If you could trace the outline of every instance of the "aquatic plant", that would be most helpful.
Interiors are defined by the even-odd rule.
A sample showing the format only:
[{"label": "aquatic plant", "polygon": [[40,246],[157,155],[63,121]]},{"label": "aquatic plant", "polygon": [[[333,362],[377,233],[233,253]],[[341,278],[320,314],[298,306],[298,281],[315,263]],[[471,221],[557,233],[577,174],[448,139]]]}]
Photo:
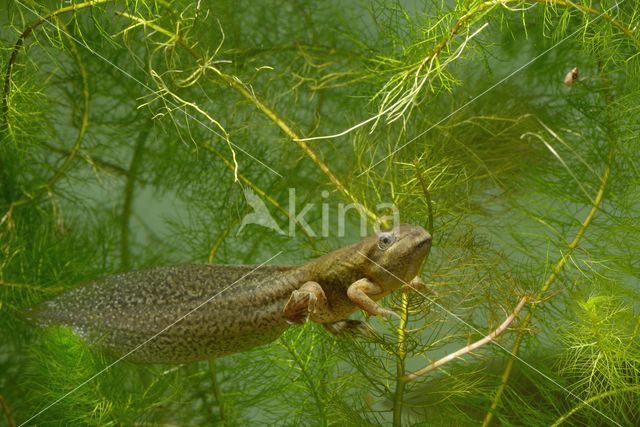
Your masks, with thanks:
[{"label": "aquatic plant", "polygon": [[[372,1],[340,2],[107,0],[65,1],[8,0],[0,8],[3,89],[0,134],[0,417],[3,424],[132,424],[441,425],[640,425],[639,216],[640,6],[636,1],[500,0],[453,2]],[[360,218],[351,210],[342,236],[336,223],[340,203],[361,205],[370,231],[382,215],[378,203],[396,205],[404,222],[424,225],[434,233],[433,248],[422,273],[425,288],[390,295],[383,303],[395,309],[402,319],[370,319],[376,336],[335,338],[313,323],[290,328],[277,342],[242,354],[180,366],[132,364],[96,352],[67,328],[36,329],[19,312],[81,282],[120,271],[187,262],[260,263],[282,250],[275,263],[300,263],[357,239]],[[240,228],[248,207],[245,189],[264,202],[284,234],[250,223]],[[495,331],[525,296],[526,304],[499,337],[446,364],[429,365]],[[312,206],[303,219],[298,215],[307,202]],[[289,207],[293,188],[297,210]]]}]

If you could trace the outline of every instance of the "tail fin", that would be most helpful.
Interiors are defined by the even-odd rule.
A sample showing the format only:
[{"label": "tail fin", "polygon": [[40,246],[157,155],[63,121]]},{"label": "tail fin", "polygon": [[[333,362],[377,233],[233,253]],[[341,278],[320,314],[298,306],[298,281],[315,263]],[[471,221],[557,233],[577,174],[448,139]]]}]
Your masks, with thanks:
[{"label": "tail fin", "polygon": [[45,302],[33,306],[19,309],[15,312],[17,317],[22,319],[28,322],[41,326],[46,326],[55,323],[55,319],[51,316],[52,313],[46,308]]}]

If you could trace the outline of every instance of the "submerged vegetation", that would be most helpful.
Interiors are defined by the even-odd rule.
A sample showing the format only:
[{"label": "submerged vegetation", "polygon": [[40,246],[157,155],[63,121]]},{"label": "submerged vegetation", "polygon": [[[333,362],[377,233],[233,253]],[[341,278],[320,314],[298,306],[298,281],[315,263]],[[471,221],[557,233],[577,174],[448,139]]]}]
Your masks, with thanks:
[{"label": "submerged vegetation", "polygon": [[[640,425],[640,149],[640,6],[637,1],[525,0],[305,2],[301,1],[7,0],[0,8],[3,85],[0,133],[0,424],[243,425],[258,423],[293,425]],[[360,218],[352,211],[343,237],[336,222],[338,204],[362,204],[370,231],[384,213],[375,208],[380,202],[397,205],[403,222],[425,225],[434,235],[432,252],[421,274],[425,289],[394,294],[382,301],[402,318],[370,319],[376,336],[336,339],[314,323],[293,327],[273,344],[219,359],[179,366],[120,363],[92,349],[66,328],[40,329],[20,318],[20,311],[84,281],[121,271],[188,262],[261,263],[283,250],[273,264],[300,263],[357,239]],[[414,378],[409,374],[488,335],[504,321],[523,297],[529,298],[509,328],[492,342]],[[253,223],[239,228],[249,209],[243,193],[249,189],[265,203],[286,236]],[[297,214],[310,203],[304,228]],[[291,189],[295,190],[297,210],[290,210]],[[329,237],[320,236],[327,217]]]}]

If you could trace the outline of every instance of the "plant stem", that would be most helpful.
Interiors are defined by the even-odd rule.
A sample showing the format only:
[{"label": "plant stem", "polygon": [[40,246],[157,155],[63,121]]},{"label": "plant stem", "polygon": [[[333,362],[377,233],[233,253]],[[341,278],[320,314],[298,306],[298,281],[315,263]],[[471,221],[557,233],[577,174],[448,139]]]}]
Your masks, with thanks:
[{"label": "plant stem", "polygon": [[408,292],[402,292],[401,297],[401,305],[400,322],[397,331],[397,338],[398,340],[396,354],[396,385],[394,394],[393,409],[393,427],[401,427],[404,396],[404,392],[406,381],[404,381],[405,371],[406,347],[406,331],[409,315],[409,297]]},{"label": "plant stem", "polygon": [[309,373],[309,370],[305,364],[301,359],[300,355],[292,345],[285,340],[280,340],[280,342],[292,357],[292,361],[299,369],[300,374],[307,386],[315,402],[320,421],[316,425],[328,426],[326,410],[326,405],[321,394],[323,389],[320,387],[316,387],[313,380],[313,375]]},{"label": "plant stem", "polygon": [[134,16],[125,12],[116,13],[121,16],[150,28],[168,37],[173,41],[181,46],[206,70],[212,71],[222,80],[259,110],[270,120],[279,127],[282,132],[295,142],[318,167],[321,171],[332,183],[336,188],[352,202],[360,205],[364,210],[368,218],[373,221],[377,221],[378,216],[357,199],[353,193],[349,190],[331,170],[328,166],[306,142],[301,140],[301,136],[296,133],[275,111],[262,101],[241,81],[236,77],[224,73],[207,62],[192,46],[185,38],[141,17]]},{"label": "plant stem", "polygon": [[591,397],[585,400],[557,419],[550,427],[555,427],[561,424],[574,414],[582,409],[587,406],[591,406],[592,403],[599,400],[612,396],[623,393],[633,392],[640,391],[640,385],[635,385],[631,386],[625,387],[619,389],[611,390]]},{"label": "plant stem", "polygon": [[[613,162],[614,152],[613,145],[609,151],[607,162],[600,180],[600,185],[597,193],[589,212],[579,228],[572,242],[568,245],[568,249],[554,265],[550,274],[539,291],[537,295],[536,301],[540,301],[561,272],[565,266],[567,261],[578,246],[587,229],[591,224],[596,213],[601,205],[611,171],[611,166]],[[483,422],[483,427],[489,426],[496,411],[500,403],[502,395],[506,389],[513,367],[515,359],[523,340],[528,325],[532,319],[539,302],[534,302],[526,316],[523,320],[521,329],[516,338],[511,350],[511,354],[501,378],[501,382],[494,396],[489,410],[487,413]]]},{"label": "plant stem", "polygon": [[433,216],[433,208],[431,195],[426,182],[420,170],[417,161],[414,165],[418,179],[421,185],[425,199],[427,204],[428,214],[427,231],[433,235],[434,231],[433,226],[434,221]]},{"label": "plant stem", "polygon": [[10,408],[2,395],[0,395],[0,406],[5,415],[9,427],[16,427],[16,423],[15,420],[12,415]]},{"label": "plant stem", "polygon": [[[98,168],[106,170],[118,175],[124,176],[128,175],[128,171],[124,168],[120,166],[102,159],[95,157],[90,157],[87,153],[83,151],[80,157],[93,168]],[[42,145],[50,150],[67,156],[70,155],[70,150],[58,147],[55,146],[46,142],[43,142]]]},{"label": "plant stem", "polygon": [[130,219],[132,210],[134,190],[137,177],[144,151],[144,144],[150,132],[150,127],[151,123],[148,122],[142,129],[137,139],[132,158],[129,167],[124,192],[124,200],[121,224],[121,268],[126,271],[130,268]]},{"label": "plant stem", "polygon": [[[490,0],[478,4],[475,8],[471,9],[456,22],[451,29],[449,34],[443,38],[427,56],[429,58],[439,54],[460,31],[463,28],[469,25],[475,17],[489,11],[496,6],[506,6],[511,3],[518,4],[523,4],[522,0]],[[547,6],[560,6],[569,9],[573,8],[585,14],[590,14],[597,17],[601,17],[617,28],[638,47],[640,47],[640,41],[635,38],[633,30],[624,25],[624,23],[618,20],[604,11],[597,10],[589,6],[574,3],[568,0],[531,0],[530,4],[541,4]]]},{"label": "plant stem", "polygon": [[528,300],[528,297],[522,297],[513,311],[501,325],[488,335],[477,341],[453,353],[449,354],[421,369],[404,377],[403,382],[409,382],[434,370],[445,364],[463,356],[492,341],[504,332],[516,318]]},{"label": "plant stem", "polygon": [[10,95],[12,70],[17,60],[17,56],[23,45],[25,39],[40,25],[52,18],[65,13],[77,11],[115,0],[92,0],[85,2],[71,5],[60,8],[40,17],[27,25],[18,38],[12,50],[5,74],[2,102],[2,107],[3,115],[6,124],[8,123],[7,114],[9,109],[8,100]]},{"label": "plant stem", "polygon": [[[299,222],[291,212],[283,207],[277,200],[272,197],[264,190],[241,173],[238,171],[237,176],[238,180],[241,181],[250,187],[258,195],[264,200],[265,200],[285,215],[290,221],[294,221],[298,224]],[[210,145],[206,145],[205,148],[213,153],[232,171],[234,171],[234,166],[231,161],[225,158],[220,152]],[[300,227],[303,233],[306,237],[312,248],[315,250],[316,246],[314,238],[309,234],[305,227]]]},{"label": "plant stem", "polygon": [[[41,195],[46,192],[50,192],[53,187],[64,175],[72,163],[78,153],[89,126],[89,107],[90,97],[88,75],[75,44],[72,39],[69,47],[80,74],[82,86],[82,111],[81,122],[75,142],[69,151],[62,164],[48,181],[38,187],[36,193],[25,196],[17,200],[11,202],[5,214],[0,220],[0,225],[11,218],[14,208],[28,204],[36,200]],[[68,32],[65,28],[62,33],[70,37]],[[60,22],[60,26],[64,28],[64,25]]]},{"label": "plant stem", "polygon": [[[82,84],[82,109],[81,124],[74,144],[70,150],[69,155],[65,157],[63,164],[58,169],[54,175],[43,187],[49,191],[55,184],[65,173],[77,155],[85,135],[89,126],[89,106],[90,98],[88,74],[73,40],[69,36],[70,40],[69,47],[73,57],[77,65]],[[60,25],[63,29],[64,34],[69,35],[69,33],[61,22]]]},{"label": "plant stem", "polygon": [[225,413],[221,390],[217,378],[217,372],[215,362],[215,358],[210,358],[208,361],[209,369],[211,374],[212,384],[212,388],[215,399],[219,409],[220,425],[225,426],[227,425],[226,413]]},{"label": "plant stem", "polygon": [[[396,78],[400,83],[415,79],[430,61],[434,60],[443,52],[450,53],[451,43],[467,29],[497,6],[502,6],[512,11],[509,5],[523,6],[528,3],[532,5],[540,4],[548,7],[557,6],[577,10],[584,15],[591,15],[595,16],[594,20],[601,17],[618,29],[640,49],[640,39],[635,37],[635,31],[611,15],[603,11],[579,4],[574,3],[569,0],[531,0],[527,2],[522,0],[489,0],[472,4],[465,14],[457,20],[434,47],[429,50],[420,61],[399,67],[402,72],[393,78],[378,91],[374,97],[376,99],[383,94],[387,94],[381,101],[380,111],[375,115],[341,132],[335,134],[305,138],[304,141],[327,139],[343,136],[375,120],[375,124],[381,116],[390,112],[387,103],[390,92],[389,87]],[[446,62],[439,65],[446,66]],[[519,7],[516,11],[522,11]]]},{"label": "plant stem", "polygon": [[65,288],[61,286],[53,287],[45,287],[37,285],[7,282],[0,280],[0,287],[7,287],[19,289],[26,289],[46,293],[55,292],[53,293],[62,291]]},{"label": "plant stem", "polygon": [[209,263],[213,263],[219,249],[222,244],[229,234],[232,228],[240,221],[236,220],[231,222],[220,234],[216,239],[212,247],[209,252],[209,255],[207,261]]}]

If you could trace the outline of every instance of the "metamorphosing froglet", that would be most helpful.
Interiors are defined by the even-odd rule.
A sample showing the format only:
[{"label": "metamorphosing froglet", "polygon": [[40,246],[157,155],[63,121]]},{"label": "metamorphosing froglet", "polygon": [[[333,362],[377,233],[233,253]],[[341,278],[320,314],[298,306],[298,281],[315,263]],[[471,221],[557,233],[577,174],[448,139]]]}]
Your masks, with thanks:
[{"label": "metamorphosing froglet", "polygon": [[116,355],[128,355],[127,360],[156,363],[182,363],[234,353],[274,341],[293,323],[299,324],[309,320],[320,323],[333,333],[356,327],[360,323],[345,318],[359,308],[372,315],[396,314],[381,307],[375,302],[414,279],[430,249],[432,236],[420,226],[402,225],[394,230],[381,232],[352,245],[336,250],[305,264],[289,266],[265,265],[260,267],[249,265],[187,265],[162,267],[113,275],[89,283],[66,292],[30,310],[26,315],[44,325],[62,324],[68,326],[95,345]]}]

